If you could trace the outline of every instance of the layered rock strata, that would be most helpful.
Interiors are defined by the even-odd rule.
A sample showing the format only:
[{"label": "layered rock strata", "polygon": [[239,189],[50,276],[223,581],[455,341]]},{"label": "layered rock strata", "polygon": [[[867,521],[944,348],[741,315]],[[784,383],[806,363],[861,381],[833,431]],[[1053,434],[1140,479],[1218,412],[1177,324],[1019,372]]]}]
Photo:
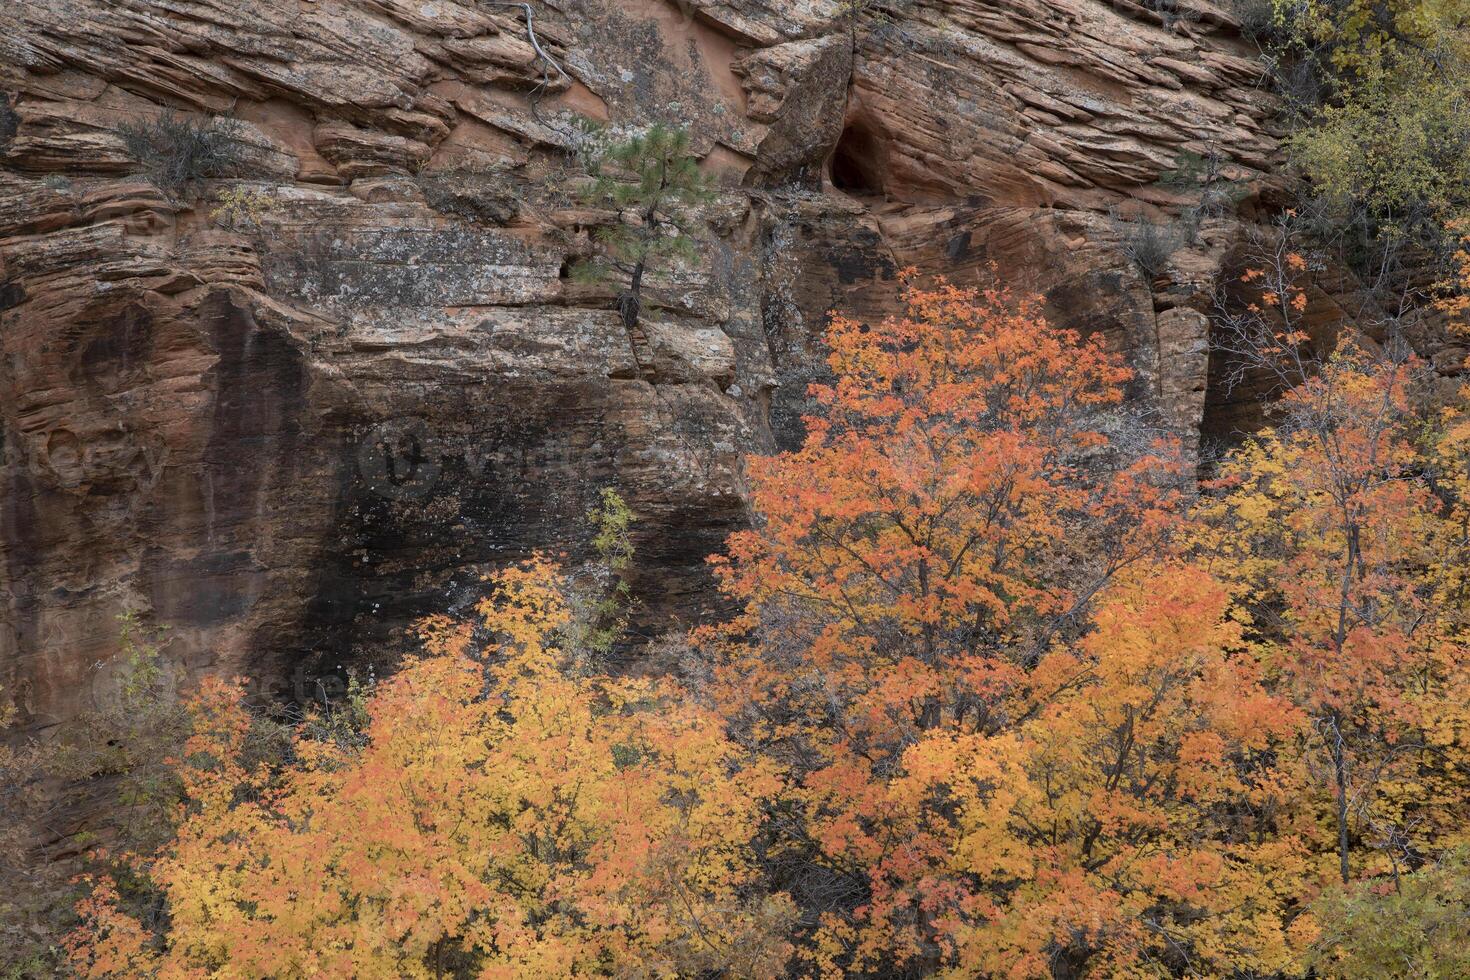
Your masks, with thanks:
[{"label": "layered rock strata", "polygon": [[[167,653],[190,670],[249,674],[267,696],[293,697],[293,680],[385,655],[412,618],[468,602],[486,569],[541,549],[575,564],[589,555],[585,514],[602,485],[616,486],[638,514],[638,629],[647,636],[716,610],[703,558],[746,521],[741,456],[797,443],[806,382],[823,370],[816,340],[831,309],[874,318],[894,308],[898,270],[909,267],[969,284],[1000,277],[1040,296],[1057,322],[1106,336],[1137,369],[1133,395],[1163,429],[1193,441],[1206,426],[1208,303],[1261,198],[1277,192],[1278,151],[1257,57],[1225,5],[1088,0],[929,0],[860,4],[827,0],[548,0],[532,4],[541,58],[518,5],[457,0],[38,0],[0,8],[0,680],[34,731],[86,710],[117,642],[116,614],[129,609],[168,629]],[[630,337],[614,310],[613,286],[582,285],[568,274],[607,215],[579,204],[581,118],[628,130],[658,119],[689,123],[702,164],[720,185],[694,265],[654,277],[642,330]],[[245,157],[238,174],[166,194],[140,179],[121,130],[164,112],[226,117]],[[1209,155],[1240,194],[1235,213],[1206,219],[1150,277],[1128,258],[1126,237],[1191,205],[1193,191],[1159,184],[1186,154]]]}]

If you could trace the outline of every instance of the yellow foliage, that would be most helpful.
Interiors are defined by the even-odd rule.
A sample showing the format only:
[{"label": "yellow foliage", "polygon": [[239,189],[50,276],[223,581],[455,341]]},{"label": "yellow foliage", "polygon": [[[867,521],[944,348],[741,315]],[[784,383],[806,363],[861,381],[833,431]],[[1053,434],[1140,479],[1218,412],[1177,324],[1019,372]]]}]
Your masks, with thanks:
[{"label": "yellow foliage", "polygon": [[1465,218],[1470,202],[1465,192],[1470,171],[1463,149],[1470,123],[1470,7],[1465,0],[1275,0],[1276,19],[1287,31],[1286,49],[1280,56],[1318,74],[1325,96],[1321,104],[1306,106],[1305,124],[1287,141],[1294,161],[1312,181],[1315,190],[1340,207],[1338,217],[1366,218],[1391,241],[1409,233],[1431,243],[1444,224]]},{"label": "yellow foliage", "polygon": [[1294,710],[1262,689],[1253,659],[1242,654],[1238,627],[1226,619],[1227,592],[1204,574],[1176,566],[1142,570],[1113,589],[1097,613],[1097,629],[1079,649],[1055,651],[1033,672],[1022,721],[999,735],[953,729],[928,733],[904,754],[899,771],[870,803],[862,826],[839,817],[815,824],[829,851],[873,868],[872,903],[855,931],[833,921],[817,948],[847,945],[855,951],[847,970],[929,957],[938,976],[1048,977],[1059,960],[1099,976],[1152,975],[1160,963],[1203,977],[1290,971],[1297,962],[1284,928],[1284,910],[1301,887],[1305,864],[1290,825],[1278,818],[1290,781],[1269,762],[1272,749],[1299,724]]},{"label": "yellow foliage", "polygon": [[[1223,465],[1215,496],[1204,499],[1191,526],[1195,561],[1231,584],[1237,612],[1273,684],[1313,720],[1299,748],[1318,797],[1322,875],[1351,876],[1355,864],[1377,875],[1408,854],[1421,854],[1462,836],[1467,818],[1467,701],[1470,697],[1465,626],[1463,499],[1447,508],[1423,476],[1435,463],[1418,437],[1408,398],[1414,364],[1377,359],[1348,344],[1282,401],[1282,426],[1251,441]],[[1437,446],[1443,472],[1456,473],[1452,437]]]},{"label": "yellow foliage", "polygon": [[[249,771],[238,762],[247,717],[229,686],[208,683],[195,704],[196,726],[184,771],[191,808],[170,848],[148,867],[148,875],[167,898],[172,923],[156,963],[156,975],[430,977],[448,961],[487,977],[539,977],[636,972],[673,977],[718,965],[740,976],[775,976],[784,960],[785,898],[744,898],[755,874],[745,847],[760,823],[759,801],[777,787],[768,765],[740,766],[718,718],[678,697],[666,682],[579,677],[565,671],[554,639],[568,617],[553,567],[537,561],[497,576],[494,595],[479,605],[480,628],[497,638],[492,648],[476,650],[466,626],[437,619],[425,624],[426,652],[378,687],[370,702],[366,744],[359,749],[298,741],[295,762],[280,771]],[[142,929],[120,915],[105,884],[83,909],[89,928],[76,941],[75,963],[86,976],[125,976],[145,950]]]},{"label": "yellow foliage", "polygon": [[[1470,427],[1461,407],[1427,424],[1409,395],[1418,365],[1345,344],[1276,403],[1278,426],[1234,450],[1192,504],[1178,490],[1168,456],[1119,451],[1103,423],[1128,375],[1100,345],[1048,325],[1032,304],[943,284],[907,290],[905,313],[872,328],[837,317],[830,335],[834,383],[812,389],[821,409],[801,450],[750,462],[752,495],[765,521],[735,536],[716,567],[740,614],[695,636],[686,680],[600,676],[578,609],[617,622],[617,610],[577,596],[541,558],[500,572],[470,622],[435,616],[419,624],[423,650],[364,699],[362,732],[302,725],[283,764],[257,762],[238,687],[214,679],[199,686],[176,772],[187,794],[175,835],[158,854],[120,855],[116,878],[96,875],[68,950],[84,977],[681,977],[868,976],[1019,977],[1299,976],[1404,955],[1408,962],[1456,963],[1458,924],[1436,904],[1434,857],[1470,840]],[[1289,326],[1264,338],[1272,353],[1302,353],[1297,287],[1256,270]],[[625,560],[626,512],[604,539]],[[157,893],[166,917],[138,915],[139,897]]]}]

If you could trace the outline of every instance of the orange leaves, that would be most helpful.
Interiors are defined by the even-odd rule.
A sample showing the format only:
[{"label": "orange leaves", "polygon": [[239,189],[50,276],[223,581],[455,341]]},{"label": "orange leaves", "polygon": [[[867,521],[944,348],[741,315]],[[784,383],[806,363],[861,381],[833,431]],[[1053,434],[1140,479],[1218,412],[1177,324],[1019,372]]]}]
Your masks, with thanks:
[{"label": "orange leaves", "polygon": [[1286,537],[1280,573],[1270,587],[1281,590],[1291,625],[1292,656],[1282,664],[1322,706],[1341,707],[1387,677],[1402,656],[1407,623],[1421,621],[1424,600],[1405,573],[1427,559],[1427,539],[1436,506],[1426,485],[1413,475],[1419,459],[1406,425],[1412,364],[1375,363],[1361,350],[1346,348],[1335,354],[1319,373],[1283,397],[1284,410],[1296,421],[1283,435],[1263,440],[1271,469],[1264,473],[1275,501],[1268,510],[1243,491],[1234,495],[1236,518],[1258,527],[1270,515],[1280,515],[1276,532]]},{"label": "orange leaves", "polygon": [[1309,339],[1306,333],[1297,328],[1296,323],[1309,305],[1307,294],[1300,281],[1308,266],[1306,259],[1295,251],[1270,254],[1268,266],[1247,268],[1239,277],[1240,283],[1255,284],[1260,289],[1258,302],[1245,302],[1245,309],[1256,319],[1269,318],[1284,325],[1285,329],[1273,329],[1269,331],[1279,346],[1261,350],[1260,354],[1274,357],[1300,345]]},{"label": "orange leaves", "polygon": [[[230,685],[204,686],[182,768],[191,803],[171,847],[135,864],[168,900],[169,935],[144,930],[109,881],[96,884],[72,953],[84,975],[419,976],[470,976],[903,974],[963,977],[1299,975],[1319,924],[1302,911],[1336,861],[1375,875],[1465,836],[1470,717],[1465,512],[1470,436],[1457,415],[1429,457],[1407,393],[1414,369],[1346,347],[1279,402],[1285,425],[1235,450],[1200,495],[1185,503],[1172,446],[1119,448],[1122,366],[1097,343],[1047,325],[1032,303],[943,283],[920,289],[909,276],[904,315],[871,326],[838,316],[830,329],[832,383],[812,388],[820,411],[799,451],[749,461],[750,494],[761,518],[711,563],[739,610],[729,622],[695,631],[685,682],[592,675],[574,650],[575,616],[555,568],[539,558],[496,575],[470,624],[436,616],[418,626],[425,650],[372,692],[361,738],[315,742],[298,733],[288,762],[270,770],[250,762],[249,721]],[[1301,256],[1288,251],[1246,275],[1274,306],[1257,352],[1306,363]]]},{"label": "orange leaves", "polygon": [[921,731],[888,779],[878,779],[859,757],[846,756],[805,780],[805,795],[814,803],[812,828],[826,855],[867,868],[871,897],[851,925],[833,920],[813,942],[819,950],[850,943],[850,971],[934,957],[934,967],[961,975],[1046,976],[1058,956],[1103,973],[1127,973],[1191,949],[1196,972],[1228,973],[1245,965],[1264,973],[1289,967],[1282,905],[1268,894],[1261,880],[1274,856],[1239,842],[1260,837],[1249,816],[1221,819],[1244,798],[1265,812],[1283,802],[1269,795],[1278,778],[1263,751],[1292,736],[1297,720],[1265,691],[1240,645],[1239,629],[1226,618],[1227,590],[1202,573],[1177,565],[1140,570],[1108,591],[1080,655],[1063,649],[1044,657],[1028,678],[1035,691],[1022,699],[1020,719],[1001,733],[935,728]]},{"label": "orange leaves", "polygon": [[1449,317],[1453,327],[1462,333],[1470,332],[1470,325],[1467,321],[1467,315],[1470,311],[1470,248],[1465,247],[1470,240],[1463,221],[1456,221],[1449,226],[1449,230],[1459,235],[1461,247],[1456,250],[1453,257],[1457,272],[1451,280],[1440,284],[1443,295],[1434,305]]},{"label": "orange leaves", "polygon": [[[1261,936],[1264,943],[1280,925],[1275,913],[1238,915],[1240,896],[1221,868],[1236,856],[1230,842],[1238,832],[1227,826],[1212,828],[1206,817],[1214,807],[1234,801],[1242,790],[1242,765],[1251,746],[1290,733],[1288,725],[1254,731],[1238,727],[1229,706],[1237,699],[1267,698],[1248,668],[1236,663],[1237,630],[1224,619],[1225,592],[1206,576],[1175,565],[1128,578],[1105,599],[1085,648],[1091,667],[1080,682],[1058,690],[1020,731],[1009,753],[1019,752],[1029,785],[1006,814],[976,808],[988,820],[1005,820],[1014,852],[1034,855],[1035,862],[1007,917],[974,933],[981,946],[1013,950],[1019,962],[1034,949],[1038,929],[1050,922],[1048,940],[1119,968],[1169,955],[1169,937],[1183,945],[1190,917],[1171,922],[1171,902],[1213,912],[1215,919],[1202,932],[1225,927]],[[1059,676],[1076,676],[1079,661],[1064,654]],[[1154,927],[1140,930],[1137,915],[1146,907],[1154,909]],[[1239,968],[1245,957],[1215,964]],[[1260,963],[1262,969],[1280,968],[1280,963]],[[1049,674],[1045,660],[1035,673]]]},{"label": "orange leaves", "polygon": [[1346,344],[1280,401],[1282,424],[1224,464],[1220,499],[1201,508],[1199,528],[1213,539],[1205,556],[1230,579],[1252,639],[1278,688],[1305,716],[1297,752],[1310,781],[1301,789],[1328,815],[1315,841],[1342,879],[1383,862],[1368,850],[1376,840],[1396,840],[1395,847],[1425,848],[1448,827],[1463,822],[1465,811],[1428,785],[1447,786],[1454,753],[1435,757],[1405,747],[1431,743],[1427,719],[1441,713],[1446,699],[1463,701],[1470,693],[1457,666],[1470,658],[1457,624],[1463,622],[1463,598],[1455,597],[1463,555],[1463,531],[1453,519],[1425,474],[1445,471],[1443,462],[1425,456],[1423,430],[1410,401],[1418,365]]},{"label": "orange leaves", "polygon": [[[1165,465],[1158,459],[1138,460],[1095,483],[1079,475],[1082,454],[1103,461],[1109,450],[1096,413],[1119,403],[1129,372],[1096,340],[1046,324],[1032,300],[1015,301],[1003,292],[963,289],[941,281],[930,290],[907,284],[905,315],[873,327],[835,316],[828,334],[833,384],[812,386],[822,417],[808,420],[808,440],[799,452],[748,461],[752,499],[765,520],[760,530],[734,535],[716,569],[729,593],[759,608],[780,609],[787,623],[801,622],[811,657],[841,681],[844,656],[871,649],[889,669],[910,659],[928,667],[923,698],[952,703],[950,660],[1032,630],[1040,618],[1058,613],[1072,598],[1062,546],[1128,549],[1110,529],[1148,523],[1144,513],[1166,514]],[[921,675],[912,665],[879,676],[876,686],[896,688],[873,718],[875,738],[893,737],[878,717],[919,696],[896,689]],[[873,704],[860,689],[840,695]]]},{"label": "orange leaves", "polygon": [[[709,646],[718,660],[713,691],[739,732],[790,766],[791,782],[780,801],[803,830],[788,846],[842,875],[861,874],[868,897],[844,916],[828,915],[810,941],[812,960],[831,974],[926,961],[964,973],[1039,973],[1052,946],[1131,965],[1164,953],[1167,939],[1138,925],[1142,910],[1173,901],[1229,908],[1240,896],[1214,890],[1234,826],[1210,834],[1194,828],[1212,808],[1275,783],[1267,772],[1241,771],[1242,758],[1290,732],[1293,716],[1263,691],[1251,661],[1237,657],[1241,630],[1225,616],[1229,593],[1205,575],[1180,566],[1129,573],[1159,554],[1178,518],[1173,463],[1162,456],[1123,457],[1111,446],[1099,414],[1118,404],[1128,372],[1097,343],[1049,326],[1029,303],[940,283],[934,289],[907,288],[905,316],[870,327],[839,316],[829,335],[834,383],[812,389],[822,409],[800,451],[750,462],[752,494],[765,522],[734,537],[715,569],[747,614]],[[1065,644],[1055,618],[1066,609],[1095,627],[1082,643]],[[1268,914],[1230,927],[1265,934],[1280,923]],[[1108,596],[1095,614],[1078,596]]]},{"label": "orange leaves", "polygon": [[120,910],[121,900],[113,879],[105,876],[97,879],[84,879],[90,886],[90,893],[78,904],[77,911],[82,924],[67,937],[65,945],[71,962],[82,976],[127,978],[148,975],[157,969],[158,955],[152,944],[152,937],[137,920]]},{"label": "orange leaves", "polygon": [[[754,976],[773,975],[785,953],[777,929],[787,913],[779,896],[748,904],[740,891],[753,876],[745,846],[760,824],[759,801],[777,787],[768,765],[740,765],[718,719],[681,698],[664,682],[586,678],[562,672],[556,638],[568,615],[555,568],[538,559],[500,574],[477,612],[495,647],[476,651],[465,628],[440,618],[422,624],[427,651],[379,686],[369,701],[366,741],[357,751],[324,753],[303,739],[292,761],[243,798],[236,787],[253,777],[238,766],[241,711],[226,688],[207,685],[195,710],[202,721],[189,752],[211,764],[189,783],[195,806],[170,849],[148,865],[151,878],[167,897],[174,928],[159,964],[162,975],[190,975],[224,966],[243,975],[432,976],[446,954],[488,976],[565,975],[663,964],[659,971],[698,973],[721,960],[737,936],[760,951],[729,954]],[[77,961],[89,975],[105,976],[140,947],[141,926],[114,912],[111,893],[101,887],[84,910],[100,931],[77,939]]]}]

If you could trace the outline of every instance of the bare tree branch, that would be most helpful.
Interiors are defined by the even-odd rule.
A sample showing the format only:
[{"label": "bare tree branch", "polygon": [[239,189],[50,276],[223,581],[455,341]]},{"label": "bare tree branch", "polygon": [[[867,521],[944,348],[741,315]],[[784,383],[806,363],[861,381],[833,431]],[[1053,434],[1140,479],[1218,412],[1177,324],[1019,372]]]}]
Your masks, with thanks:
[{"label": "bare tree branch", "polygon": [[[527,38],[537,55],[554,69],[563,78],[570,82],[572,79],[556,60],[551,57],[540,44],[534,25],[534,11],[529,3],[511,2],[501,2],[501,0],[482,0],[485,6],[506,7],[516,7],[523,11],[525,17]],[[543,85],[547,82],[547,78],[543,73]]]}]

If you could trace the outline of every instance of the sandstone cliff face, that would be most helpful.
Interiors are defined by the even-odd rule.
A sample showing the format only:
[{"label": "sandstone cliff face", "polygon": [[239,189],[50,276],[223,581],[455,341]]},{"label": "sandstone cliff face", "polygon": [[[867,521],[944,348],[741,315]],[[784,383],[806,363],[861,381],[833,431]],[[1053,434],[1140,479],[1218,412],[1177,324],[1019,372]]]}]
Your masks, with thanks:
[{"label": "sandstone cliff face", "polygon": [[[517,6],[462,0],[33,0],[0,8],[0,221],[0,683],[37,729],[86,709],[125,608],[170,627],[168,653],[190,669],[247,673],[286,697],[291,679],[390,648],[389,637],[414,616],[466,601],[486,568],[540,550],[586,555],[585,512],[601,485],[617,486],[639,514],[640,627],[649,634],[713,609],[703,558],[745,520],[740,457],[797,442],[805,381],[821,370],[814,341],[833,307],[872,317],[892,307],[900,267],[983,282],[992,264],[1017,287],[1041,293],[1058,322],[1106,335],[1137,368],[1136,398],[1157,410],[1158,426],[1195,438],[1206,405],[1208,287],[1242,234],[1239,218],[1211,219],[1152,283],[1121,255],[1112,206],[1148,213],[1189,202],[1156,184],[1184,152],[1215,152],[1247,193],[1242,215],[1271,187],[1277,152],[1257,65],[1228,8],[1191,0],[916,0],[872,5],[854,16],[840,0],[546,0],[532,4],[539,40],[566,76],[536,57]],[[577,205],[576,115],[630,127],[655,119],[690,122],[705,167],[723,183],[696,266],[654,280],[644,335],[629,338],[612,307],[612,289],[575,284],[566,272],[604,216]],[[174,200],[138,179],[118,127],[166,108],[235,117],[250,160],[247,176],[206,182]],[[248,228],[210,214],[228,189],[250,188],[269,202]]]}]

